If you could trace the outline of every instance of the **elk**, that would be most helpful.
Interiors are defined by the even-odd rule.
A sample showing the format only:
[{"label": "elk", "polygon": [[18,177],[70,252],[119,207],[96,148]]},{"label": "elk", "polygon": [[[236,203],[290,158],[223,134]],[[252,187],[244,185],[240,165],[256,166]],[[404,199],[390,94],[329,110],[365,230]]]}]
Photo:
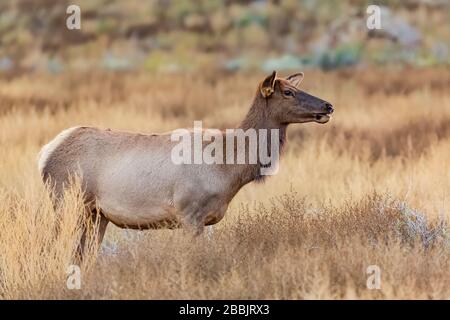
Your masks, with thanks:
[{"label": "elk", "polygon": [[[63,131],[41,149],[38,165],[44,183],[50,184],[55,205],[60,201],[65,187],[69,185],[72,174],[78,176],[81,182],[86,212],[91,219],[99,221],[96,233],[100,244],[109,221],[122,228],[144,229],[171,228],[182,227],[193,230],[195,234],[200,234],[205,226],[215,224],[223,218],[229,203],[243,186],[253,181],[261,180],[261,162],[238,164],[174,164],[171,160],[171,151],[174,145],[169,133],[161,134],[146,134],[105,130],[93,127],[74,127]],[[278,78],[275,71],[260,83],[250,108],[239,128],[245,130],[277,129],[279,133],[279,149],[285,143],[287,126],[292,123],[314,122],[323,124],[330,120],[333,109],[330,103],[309,94],[299,89],[299,85],[303,78],[303,73],[297,73],[285,78]],[[83,249],[83,238],[89,230],[85,229],[80,241],[81,254]]]}]

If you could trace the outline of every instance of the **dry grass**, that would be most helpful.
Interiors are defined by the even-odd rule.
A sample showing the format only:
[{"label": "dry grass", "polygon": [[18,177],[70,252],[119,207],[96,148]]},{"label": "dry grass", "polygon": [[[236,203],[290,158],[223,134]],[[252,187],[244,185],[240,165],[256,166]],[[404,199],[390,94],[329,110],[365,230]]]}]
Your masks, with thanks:
[{"label": "dry grass", "polygon": [[[293,126],[288,131],[289,140],[279,173],[262,184],[246,186],[233,201],[223,221],[216,225],[211,239],[203,238],[192,241],[181,231],[122,231],[110,225],[98,259],[88,261],[82,266],[82,290],[67,290],[65,269],[71,262],[79,227],[81,205],[79,192],[72,190],[68,193],[61,218],[56,217],[37,173],[36,158],[39,148],[64,128],[82,124],[130,130],[156,132],[191,126],[194,120],[203,120],[205,126],[225,128],[235,126],[244,115],[261,75],[228,74],[152,75],[141,73],[118,74],[30,75],[0,81],[0,298],[265,298],[432,298],[450,298],[450,231],[449,227],[450,181],[450,70],[371,70],[329,73],[306,72],[305,89],[332,102],[336,108],[334,119],[327,125],[310,124]],[[368,290],[366,267],[377,264],[382,270],[380,290]],[[59,218],[62,226],[59,237],[52,232]]]}]

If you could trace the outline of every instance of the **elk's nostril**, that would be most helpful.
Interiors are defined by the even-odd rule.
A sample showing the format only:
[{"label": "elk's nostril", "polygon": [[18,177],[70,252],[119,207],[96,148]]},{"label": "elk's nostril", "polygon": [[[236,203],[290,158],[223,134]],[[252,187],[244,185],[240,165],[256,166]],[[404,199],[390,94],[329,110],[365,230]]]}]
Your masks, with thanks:
[{"label": "elk's nostril", "polygon": [[332,114],[334,110],[331,104],[327,103],[326,102],[325,107],[326,112],[331,114],[331,112]]}]

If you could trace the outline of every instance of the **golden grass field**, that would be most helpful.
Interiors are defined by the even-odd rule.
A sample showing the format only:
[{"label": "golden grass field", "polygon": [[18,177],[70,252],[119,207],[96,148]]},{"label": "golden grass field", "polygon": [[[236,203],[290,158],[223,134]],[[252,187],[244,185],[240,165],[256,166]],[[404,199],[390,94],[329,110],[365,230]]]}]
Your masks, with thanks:
[{"label": "golden grass field", "polygon": [[[109,225],[106,237],[97,258],[94,247],[82,267],[81,290],[69,290],[66,285],[67,268],[71,263],[79,228],[77,223],[82,210],[81,196],[76,189],[68,190],[63,212],[62,233],[54,238],[55,216],[37,170],[37,155],[40,148],[64,128],[79,125],[87,125],[148,132],[160,132],[192,126],[194,120],[203,120],[204,127],[233,128],[245,115],[262,74],[220,74],[158,75],[140,72],[51,75],[25,75],[0,81],[0,298],[165,299],[414,299],[450,299],[450,79],[450,69],[402,69],[388,68],[329,72],[307,71],[303,85],[305,90],[334,104],[334,118],[326,125],[313,124],[293,125],[288,129],[288,141],[278,174],[266,180],[264,184],[249,184],[238,193],[223,220],[213,227],[214,231],[210,238],[203,236],[193,240],[181,230],[125,231]],[[366,268],[376,264],[381,270],[380,290],[368,290]]]}]

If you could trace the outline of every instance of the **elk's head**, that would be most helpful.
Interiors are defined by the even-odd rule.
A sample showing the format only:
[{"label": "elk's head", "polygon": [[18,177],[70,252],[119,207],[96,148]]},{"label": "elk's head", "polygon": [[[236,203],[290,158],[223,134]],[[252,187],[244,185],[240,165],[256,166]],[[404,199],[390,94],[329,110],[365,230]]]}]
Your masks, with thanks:
[{"label": "elk's head", "polygon": [[329,121],[334,110],[330,103],[307,93],[299,89],[299,85],[305,75],[302,73],[296,73],[284,79],[276,77],[276,73],[274,70],[273,73],[264,79],[259,87],[262,98],[266,100],[267,111],[271,119],[282,124],[311,122],[324,123]]}]

